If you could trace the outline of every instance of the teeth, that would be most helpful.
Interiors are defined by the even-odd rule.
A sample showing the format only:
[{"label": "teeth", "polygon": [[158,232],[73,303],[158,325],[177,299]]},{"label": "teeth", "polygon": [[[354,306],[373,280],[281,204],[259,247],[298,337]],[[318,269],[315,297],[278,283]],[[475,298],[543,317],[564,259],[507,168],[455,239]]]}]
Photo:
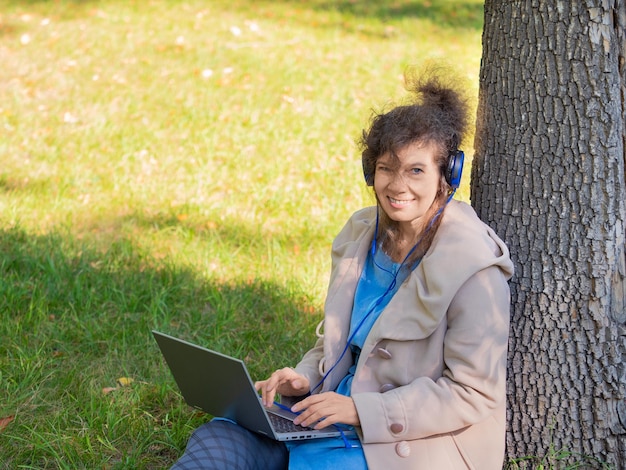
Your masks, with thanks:
[{"label": "teeth", "polygon": [[389,199],[392,203],[400,205],[405,205],[410,203],[412,201],[408,200],[399,200],[389,197]]}]

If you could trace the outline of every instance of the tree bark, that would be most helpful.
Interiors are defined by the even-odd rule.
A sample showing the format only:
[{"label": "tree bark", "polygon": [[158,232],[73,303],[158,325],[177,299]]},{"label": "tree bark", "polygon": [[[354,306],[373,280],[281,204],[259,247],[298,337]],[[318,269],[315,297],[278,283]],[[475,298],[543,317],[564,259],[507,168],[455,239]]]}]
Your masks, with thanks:
[{"label": "tree bark", "polygon": [[507,457],[545,456],[551,447],[599,459],[619,469],[626,468],[626,262],[625,241],[626,195],[625,170],[626,0],[486,0],[475,151],[472,167],[471,200],[479,215],[507,241],[517,271],[511,283],[512,309],[509,363]]}]

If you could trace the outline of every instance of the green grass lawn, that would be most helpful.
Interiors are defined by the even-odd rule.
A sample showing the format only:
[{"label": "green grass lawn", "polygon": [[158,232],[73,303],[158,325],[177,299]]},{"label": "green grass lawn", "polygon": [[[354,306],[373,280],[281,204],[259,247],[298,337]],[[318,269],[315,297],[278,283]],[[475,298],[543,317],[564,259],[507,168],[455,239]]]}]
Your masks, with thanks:
[{"label": "green grass lawn", "polygon": [[[244,1],[0,0],[0,333],[0,468],[164,468],[180,454],[192,429],[207,419],[184,404],[149,332],[155,328],[247,360],[253,376],[261,378],[279,366],[293,365],[314,340],[314,328],[320,319],[329,268],[329,244],[350,213],[374,200],[364,185],[356,142],[372,113],[405,99],[401,75],[407,66],[445,60],[468,82],[470,95],[477,96],[482,30],[482,1]],[[458,198],[469,199],[469,172],[467,168]],[[119,378],[133,378],[131,385],[119,385]],[[471,158],[471,135],[464,147]]]}]

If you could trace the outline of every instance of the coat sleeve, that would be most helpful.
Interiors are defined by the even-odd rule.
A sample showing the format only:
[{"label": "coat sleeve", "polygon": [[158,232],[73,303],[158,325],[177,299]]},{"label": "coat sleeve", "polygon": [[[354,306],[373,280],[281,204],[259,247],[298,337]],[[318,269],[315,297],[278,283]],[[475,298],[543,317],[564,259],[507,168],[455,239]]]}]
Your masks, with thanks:
[{"label": "coat sleeve", "polygon": [[510,305],[509,288],[504,275],[498,267],[491,266],[476,273],[467,280],[456,293],[447,311],[447,328],[443,343],[444,368],[440,378],[419,377],[407,384],[384,393],[373,392],[355,393],[353,397],[360,419],[364,443],[388,442],[416,439],[454,431],[482,421],[493,415],[496,409],[504,406],[506,389],[506,363]]}]

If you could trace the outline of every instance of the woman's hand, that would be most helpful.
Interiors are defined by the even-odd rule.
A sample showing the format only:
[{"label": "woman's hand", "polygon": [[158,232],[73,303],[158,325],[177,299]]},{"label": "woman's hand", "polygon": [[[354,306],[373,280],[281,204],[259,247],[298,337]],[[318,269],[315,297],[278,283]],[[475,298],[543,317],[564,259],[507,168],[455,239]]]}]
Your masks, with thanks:
[{"label": "woman's hand", "polygon": [[296,413],[300,413],[294,421],[294,423],[309,427],[310,426],[316,429],[322,429],[330,425],[339,423],[357,426],[361,424],[358,415],[353,399],[334,392],[323,393],[312,395],[294,405],[291,410]]},{"label": "woman's hand", "polygon": [[273,405],[276,392],[284,396],[301,396],[309,393],[310,384],[307,378],[299,374],[290,368],[284,368],[276,371],[266,380],[256,382],[255,385],[256,390],[261,392],[262,401],[265,407],[269,407]]}]

